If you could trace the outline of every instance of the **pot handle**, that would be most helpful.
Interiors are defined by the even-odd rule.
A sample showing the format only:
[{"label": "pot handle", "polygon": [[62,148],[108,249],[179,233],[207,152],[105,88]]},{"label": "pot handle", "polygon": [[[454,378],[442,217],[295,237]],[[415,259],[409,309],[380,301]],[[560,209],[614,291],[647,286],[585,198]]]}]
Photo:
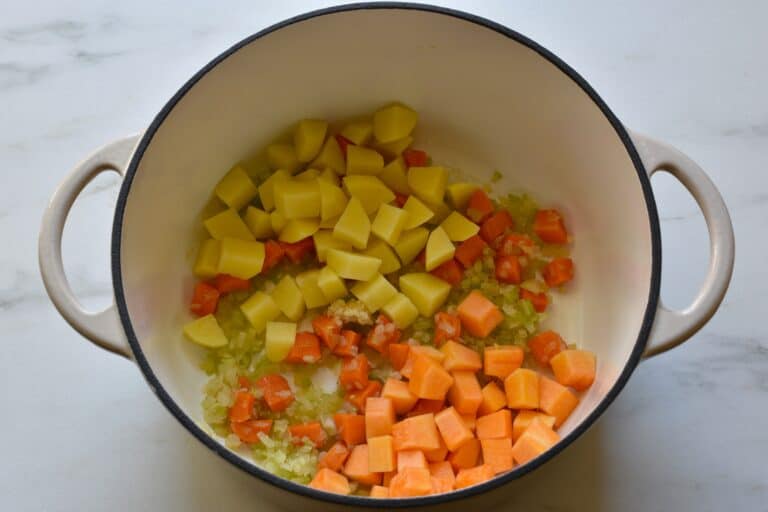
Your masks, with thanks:
[{"label": "pot handle", "polygon": [[649,176],[660,170],[667,171],[681,182],[693,197],[704,215],[710,239],[710,263],[704,283],[690,306],[680,311],[668,309],[660,300],[651,332],[643,357],[648,358],[671,349],[688,339],[706,324],[721,304],[730,282],[734,264],[735,248],[733,228],[727,208],[715,185],[697,164],[675,148],[640,134],[631,134]]},{"label": "pot handle", "polygon": [[62,259],[61,244],[63,231],[68,214],[75,200],[87,184],[104,171],[115,171],[124,177],[130,158],[139,138],[137,134],[110,143],[100,148],[74,168],[58,187],[54,193],[44,213],[39,237],[38,258],[43,281],[48,295],[59,312],[72,327],[91,342],[107,350],[130,359],[131,351],[123,330],[115,304],[100,312],[94,313],[86,311],[79,303],[73,293],[66,277]]}]

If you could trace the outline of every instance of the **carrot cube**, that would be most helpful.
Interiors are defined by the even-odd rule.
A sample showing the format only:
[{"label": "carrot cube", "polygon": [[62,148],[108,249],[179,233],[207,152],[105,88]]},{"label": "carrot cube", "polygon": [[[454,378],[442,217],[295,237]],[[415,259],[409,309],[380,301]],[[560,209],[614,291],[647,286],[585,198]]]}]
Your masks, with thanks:
[{"label": "carrot cube", "polygon": [[360,334],[351,330],[342,330],[338,342],[332,351],[336,355],[343,357],[353,357],[358,355],[361,338]]},{"label": "carrot cube", "polygon": [[478,235],[474,235],[463,242],[457,247],[454,256],[465,268],[471,267],[482,255],[484,250],[487,246],[486,242]]},{"label": "carrot cube", "polygon": [[461,414],[466,414],[475,415],[482,401],[482,393],[475,373],[471,371],[456,371],[452,373],[454,382],[448,393],[448,400],[456,409]]},{"label": "carrot cube", "polygon": [[466,214],[472,221],[478,224],[482,223],[486,218],[492,214],[494,210],[494,205],[484,190],[477,188],[472,194],[468,200]]},{"label": "carrot cube", "polygon": [[327,436],[320,423],[318,422],[310,422],[312,423],[297,424],[289,427],[289,431],[293,439],[293,443],[299,445],[304,443],[306,438],[307,439],[318,448],[322,446],[326,440]]},{"label": "carrot cube", "polygon": [[544,423],[540,418],[534,418],[528,427],[515,442],[512,448],[512,454],[515,461],[519,464],[523,464],[539,456],[556,444],[559,440],[558,434]]},{"label": "carrot cube", "polygon": [[507,377],[504,381],[505,390],[507,398],[507,406],[513,409],[537,409],[539,406],[539,374],[531,369],[518,368]]},{"label": "carrot cube", "polygon": [[499,377],[497,378],[504,379],[514,371],[520,367],[523,361],[524,353],[520,347],[514,346],[496,346],[494,347],[486,347],[484,350],[484,373],[488,376]]},{"label": "carrot cube", "polygon": [[405,377],[409,379],[411,378],[414,363],[417,355],[421,354],[439,363],[443,362],[445,355],[439,350],[430,346],[410,346],[409,352],[405,362],[399,371]]},{"label": "carrot cube", "polygon": [[490,382],[481,389],[482,400],[478,410],[478,415],[481,416],[495,412],[507,405],[507,401],[505,393],[499,387],[495,382]]},{"label": "carrot cube", "polygon": [[509,256],[501,254],[503,255],[497,255],[495,259],[495,277],[500,282],[510,284],[520,284],[522,280],[522,268],[517,256]]},{"label": "carrot cube", "polygon": [[381,390],[382,386],[379,381],[371,380],[363,389],[349,392],[345,398],[350,404],[354,405],[357,410],[361,412],[365,412],[365,406],[367,398],[369,397],[378,395]]},{"label": "carrot cube", "polygon": [[323,468],[318,471],[309,485],[311,487],[322,491],[340,494],[349,494],[351,491],[347,478],[343,475],[336,472],[328,468]]},{"label": "carrot cube", "polygon": [[557,210],[551,209],[546,210],[540,210],[536,212],[534,219],[533,229],[537,236],[544,242],[554,244],[566,244],[568,241],[568,235],[561,215]]},{"label": "carrot cube", "polygon": [[349,446],[360,444],[365,442],[365,418],[363,415],[338,413],[334,415],[334,421],[339,437]]},{"label": "carrot cube", "polygon": [[584,350],[578,350],[571,349],[564,350],[553,357],[550,361],[550,365],[553,371],[555,378],[559,383],[573,388],[582,391],[590,387],[594,380],[596,371],[596,359],[594,353]]},{"label": "carrot cube", "polygon": [[444,461],[448,453],[448,449],[442,437],[443,436],[438,436],[440,445],[439,448],[432,450],[425,450],[424,453],[425,457],[428,462],[439,462]]},{"label": "carrot cube", "polygon": [[498,439],[480,439],[484,463],[491,466],[495,474],[501,473],[513,469],[514,463],[512,453],[512,443],[511,439],[506,437]]},{"label": "carrot cube", "polygon": [[234,402],[229,411],[229,421],[235,423],[244,422],[252,418],[253,414],[253,409],[256,399],[254,395],[245,389],[240,389],[235,394]]},{"label": "carrot cube", "polygon": [[375,485],[371,487],[369,497],[376,498],[389,498],[389,491],[388,487],[383,486],[379,485]]},{"label": "carrot cube", "polygon": [[540,313],[545,312],[549,303],[549,299],[546,293],[543,292],[539,293],[535,293],[528,290],[524,288],[521,288],[519,294],[520,300],[528,300],[534,308],[535,311]]},{"label": "carrot cube", "polygon": [[483,416],[477,419],[476,428],[476,434],[479,439],[488,439],[511,438],[512,434],[512,412],[508,409],[502,409],[494,413]]},{"label": "carrot cube", "polygon": [[391,434],[392,426],[395,422],[395,412],[392,400],[382,397],[369,397],[366,401],[365,417],[366,435],[367,439]]},{"label": "carrot cube", "polygon": [[342,321],[336,317],[324,315],[321,315],[314,318],[312,322],[314,332],[324,343],[329,349],[333,350],[339,341],[341,334]]},{"label": "carrot cube", "polygon": [[402,369],[406,362],[410,349],[409,345],[404,343],[389,343],[388,348],[389,358],[393,368],[398,371]]},{"label": "carrot cube", "polygon": [[390,483],[390,497],[413,497],[429,495],[433,492],[430,471],[425,468],[415,468],[411,467],[397,473],[392,479]]},{"label": "carrot cube", "polygon": [[445,356],[442,364],[447,371],[451,372],[456,370],[477,371],[482,368],[482,364],[480,356],[476,351],[451,339],[443,345],[440,350]]},{"label": "carrot cube", "polygon": [[455,315],[450,314],[446,312],[439,312],[434,316],[435,330],[434,341],[435,345],[439,346],[446,341],[451,340],[455,340],[459,338],[461,334],[461,320]]},{"label": "carrot cube", "polygon": [[418,397],[435,400],[444,399],[448,391],[451,387],[454,381],[453,377],[438,363],[432,359],[422,354],[417,354],[414,359],[412,372],[410,377],[409,386],[409,390]]},{"label": "carrot cube", "polygon": [[549,287],[555,287],[560,286],[572,280],[574,276],[574,268],[573,261],[569,258],[555,258],[542,270],[542,275],[546,283]]},{"label": "carrot cube", "polygon": [[375,473],[369,470],[369,448],[367,444],[361,444],[353,447],[351,452],[343,468],[343,473],[349,478],[365,485],[379,485],[381,482],[381,473]]},{"label": "carrot cube", "polygon": [[418,400],[417,396],[410,392],[407,382],[389,378],[385,383],[381,393],[382,397],[387,398],[391,400],[396,414],[404,414],[413,408]]},{"label": "carrot cube", "polygon": [[321,359],[320,339],[315,334],[307,332],[300,332],[296,334],[293,346],[284,360],[286,362],[300,364],[304,363],[307,364],[315,363]]},{"label": "carrot cube", "polygon": [[532,356],[540,365],[545,366],[549,365],[551,358],[567,348],[565,343],[558,333],[550,330],[544,331],[534,336],[528,340],[527,344]]},{"label": "carrot cube", "polygon": [[393,446],[393,440],[391,435],[381,435],[383,436],[372,437],[368,439],[368,470],[373,473],[387,472],[395,470],[395,454]]},{"label": "carrot cube", "polygon": [[514,222],[510,214],[507,210],[503,209],[494,213],[483,222],[480,229],[480,234],[485,241],[492,244],[497,238],[504,234],[506,230],[513,228]]},{"label": "carrot cube", "polygon": [[541,412],[528,410],[520,410],[514,418],[512,429],[512,441],[515,442],[528,427],[534,418],[538,418],[546,425],[551,428],[554,428],[555,421],[555,417],[547,415]]},{"label": "carrot cube", "polygon": [[435,422],[448,450],[455,451],[461,447],[465,443],[474,437],[474,436],[464,423],[461,417],[454,407],[449,407],[435,415]]},{"label": "carrot cube", "polygon": [[286,379],[282,376],[278,374],[270,374],[259,378],[256,382],[256,386],[262,390],[264,398],[268,406],[272,411],[279,412],[285,410],[294,400],[294,396]]},{"label": "carrot cube", "polygon": [[427,450],[434,450],[440,448],[440,438],[434,418],[434,414],[429,413],[408,418],[394,424],[392,429],[392,433],[394,440],[394,447],[396,451],[412,449]]},{"label": "carrot cube", "polygon": [[491,479],[494,477],[494,470],[488,463],[470,468],[458,470],[453,488],[460,489],[482,483]]},{"label": "carrot cube", "polygon": [[479,440],[473,438],[465,443],[457,450],[448,455],[448,459],[455,471],[473,467],[477,464],[480,453],[480,445]]},{"label": "carrot cube", "polygon": [[503,315],[497,306],[490,301],[481,293],[475,290],[469,293],[465,299],[458,305],[457,310],[458,315],[467,331],[474,336],[484,338],[488,336],[503,320]]},{"label": "carrot cube", "polygon": [[349,454],[349,451],[343,442],[335,442],[326,453],[319,458],[318,463],[318,469],[324,468],[328,468],[335,471],[339,471],[343,466]]},{"label": "carrot cube", "polygon": [[339,376],[339,382],[346,390],[360,390],[365,388],[369,381],[368,377],[369,365],[367,357],[363,354],[360,354],[355,357],[348,358],[344,360]]},{"label": "carrot cube", "polygon": [[405,450],[397,452],[397,471],[400,472],[407,467],[426,468],[428,467],[428,463],[423,451],[419,450]]},{"label": "carrot cube", "polygon": [[539,409],[548,415],[555,417],[555,428],[559,427],[568,418],[579,402],[578,397],[566,387],[551,379],[541,376],[539,386],[539,398],[540,400]]}]

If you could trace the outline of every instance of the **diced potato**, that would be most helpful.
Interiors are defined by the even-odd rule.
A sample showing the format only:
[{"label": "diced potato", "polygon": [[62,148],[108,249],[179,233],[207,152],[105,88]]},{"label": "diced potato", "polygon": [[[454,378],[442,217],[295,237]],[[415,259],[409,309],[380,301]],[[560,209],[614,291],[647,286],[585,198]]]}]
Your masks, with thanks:
[{"label": "diced potato", "polygon": [[371,232],[394,247],[403,231],[403,227],[408,219],[408,213],[402,209],[386,204],[381,205],[371,226]]},{"label": "diced potato", "polygon": [[320,270],[317,281],[318,286],[325,296],[329,303],[346,296],[348,292],[344,281],[331,267],[325,266]]},{"label": "diced potato", "polygon": [[377,273],[374,278],[367,281],[357,283],[351,289],[352,294],[362,302],[370,312],[375,312],[395,297],[398,293],[397,289],[381,274]]},{"label": "diced potato", "polygon": [[450,214],[453,210],[444,202],[433,204],[428,204],[429,207],[434,213],[433,217],[427,221],[427,224],[434,225],[438,225],[444,221]]},{"label": "diced potato", "polygon": [[321,220],[320,224],[320,228],[323,229],[333,229],[338,221],[338,220],[340,216],[335,216],[337,217],[332,217],[326,220]]},{"label": "diced potato", "polygon": [[221,241],[221,247],[218,268],[218,273],[228,274],[243,279],[249,279],[260,273],[262,269],[265,256],[265,248],[263,243],[255,241],[249,241],[230,238],[226,238]]},{"label": "diced potato", "polygon": [[411,194],[406,201],[403,207],[404,211],[408,212],[408,217],[404,225],[404,229],[407,230],[413,229],[427,222],[434,216],[434,212],[415,196]]},{"label": "diced potato", "polygon": [[280,362],[286,357],[292,348],[295,342],[297,327],[297,323],[285,322],[275,322],[271,321],[266,324],[265,347],[267,358],[273,362]]},{"label": "diced potato", "polygon": [[453,258],[455,251],[455,247],[442,227],[436,227],[430,234],[426,245],[425,260],[425,267],[428,272],[449,260]]},{"label": "diced potato", "polygon": [[222,330],[213,314],[209,314],[186,324],[183,329],[183,331],[188,340],[205,347],[212,348],[222,347],[228,345],[228,340]]},{"label": "diced potato", "polygon": [[322,262],[326,262],[326,254],[327,250],[333,248],[343,250],[352,250],[352,245],[348,242],[343,241],[334,237],[332,232],[322,228],[313,235],[314,243],[318,261]]},{"label": "diced potato", "polygon": [[428,273],[412,273],[401,276],[399,280],[399,285],[401,290],[414,304],[422,316],[431,318],[446,300],[450,292],[451,288],[450,284]]},{"label": "diced potato", "polygon": [[258,187],[259,195],[263,207],[267,212],[271,211],[275,208],[274,195],[274,184],[291,178],[289,172],[283,169],[280,169],[276,171]]},{"label": "diced potato", "polygon": [[447,186],[446,192],[449,204],[456,210],[465,210],[470,197],[474,191],[479,187],[474,184],[461,182],[459,183],[454,183]]},{"label": "diced potato", "polygon": [[479,232],[479,226],[461,214],[453,210],[439,226],[444,229],[450,240],[460,242],[465,240],[475,235]]},{"label": "diced potato", "polygon": [[270,213],[270,220],[272,228],[275,233],[280,233],[284,228],[288,222],[284,215],[276,210]]},{"label": "diced potato", "polygon": [[347,147],[346,166],[346,175],[376,175],[384,168],[384,161],[382,155],[372,149],[361,146],[351,145]]},{"label": "diced potato", "polygon": [[308,169],[294,176],[294,179],[300,181],[312,181],[318,178],[320,174],[319,170],[315,168],[308,168]]},{"label": "diced potato", "polygon": [[373,123],[366,121],[361,121],[348,124],[341,130],[341,135],[352,142],[357,145],[364,145],[369,141],[373,133]]},{"label": "diced potato", "polygon": [[297,321],[301,318],[305,311],[305,304],[303,296],[293,277],[289,275],[285,275],[271,292],[271,296],[279,308],[286,317],[293,321]]},{"label": "diced potato", "polygon": [[396,192],[405,195],[412,194],[408,185],[406,167],[402,157],[397,157],[385,166],[378,176],[387,187]]},{"label": "diced potato", "polygon": [[323,181],[323,180],[333,185],[338,186],[340,185],[339,177],[333,169],[329,168],[325,168],[318,177],[318,180]]},{"label": "diced potato", "polygon": [[409,326],[415,321],[419,314],[418,310],[411,300],[405,295],[401,293],[396,293],[398,294],[394,297],[382,307],[382,311],[392,320],[399,329],[403,329]]},{"label": "diced potato", "polygon": [[417,115],[415,111],[401,104],[393,104],[376,111],[373,118],[373,132],[376,139],[379,143],[388,143],[409,136],[415,127],[417,122]]},{"label": "diced potato", "polygon": [[342,189],[336,185],[320,178],[318,185],[321,206],[320,213],[321,220],[326,220],[340,216],[346,207],[348,202],[348,198]]},{"label": "diced potato", "polygon": [[341,278],[365,281],[371,279],[378,272],[382,262],[377,258],[335,249],[329,249],[326,254],[327,263]]},{"label": "diced potato", "polygon": [[207,239],[202,242],[198,251],[195,263],[193,269],[195,275],[202,278],[207,278],[212,277],[218,274],[218,266],[220,254],[221,241],[213,239]]},{"label": "diced potato", "polygon": [[328,300],[318,284],[320,270],[310,270],[301,273],[296,276],[296,282],[304,298],[307,309],[311,309],[327,305],[330,301]]},{"label": "diced potato", "polygon": [[395,158],[401,155],[405,149],[409,147],[413,141],[413,137],[409,136],[387,143],[378,143],[374,146],[381,154],[388,158]]},{"label": "diced potato", "polygon": [[305,181],[293,179],[288,180],[280,181],[274,185],[274,198],[276,210],[282,214],[287,220],[296,219],[311,218],[320,216],[320,192],[317,180]]},{"label": "diced potato", "polygon": [[323,144],[325,137],[328,125],[327,121],[306,119],[299,122],[294,132],[294,144],[297,158],[299,162],[309,162],[317,156]]},{"label": "diced potato", "polygon": [[340,174],[344,174],[345,170],[345,161],[344,156],[334,136],[329,136],[326,140],[318,156],[312,161],[311,166],[317,168],[329,168]]},{"label": "diced potato", "polygon": [[408,173],[408,184],[414,194],[428,204],[437,204],[442,203],[444,198],[447,180],[447,173],[443,167],[435,166],[429,167],[410,167]]},{"label": "diced potato", "polygon": [[294,243],[304,239],[313,235],[319,230],[319,219],[314,219],[293,219],[288,221],[281,231],[279,237],[280,242]]},{"label": "diced potato", "polygon": [[382,263],[379,271],[385,275],[398,270],[402,267],[399,259],[394,250],[387,243],[380,239],[375,239],[370,242],[365,250],[360,252],[361,254],[374,257],[380,259]]},{"label": "diced potato", "polygon": [[270,214],[263,210],[252,206],[249,206],[246,211],[244,220],[246,224],[255,238],[261,240],[273,237],[275,233],[272,228],[271,218]]},{"label": "diced potato", "polygon": [[229,207],[239,211],[242,208],[258,195],[258,189],[252,181],[246,171],[239,165],[235,165],[219,182],[215,188],[216,195]]},{"label": "diced potato", "polygon": [[205,220],[203,223],[212,238],[219,240],[226,238],[234,238],[244,240],[254,240],[254,237],[248,227],[239,215],[236,210],[230,208]]},{"label": "diced potato", "polygon": [[396,198],[394,194],[377,176],[357,175],[352,176],[347,176],[343,178],[343,187],[349,196],[358,198],[362,203],[367,214],[369,215],[375,212],[381,204],[390,203]]},{"label": "diced potato", "polygon": [[281,169],[292,175],[300,165],[294,148],[292,144],[275,143],[267,146],[266,151],[267,159],[271,168],[275,170]]},{"label": "diced potato", "polygon": [[240,309],[245,317],[253,327],[257,334],[264,332],[267,323],[277,318],[282,313],[272,297],[261,291],[257,291],[243,303],[240,305]]},{"label": "diced potato", "polygon": [[359,199],[353,197],[348,203],[344,211],[340,217],[333,230],[333,236],[339,240],[350,243],[354,247],[360,249],[364,249],[367,245],[370,234],[371,226],[370,221],[362,204]]},{"label": "diced potato", "polygon": [[394,248],[402,264],[406,265],[414,260],[426,245],[429,236],[429,232],[426,228],[418,227],[411,230],[405,231],[401,234],[400,238]]}]

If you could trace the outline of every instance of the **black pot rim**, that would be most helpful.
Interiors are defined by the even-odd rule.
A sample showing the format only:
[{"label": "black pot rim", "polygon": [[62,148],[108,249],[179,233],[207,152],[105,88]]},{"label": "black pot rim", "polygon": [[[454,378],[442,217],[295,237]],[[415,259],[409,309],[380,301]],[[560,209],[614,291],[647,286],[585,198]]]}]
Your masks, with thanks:
[{"label": "black pot rim", "polygon": [[[325,502],[351,506],[385,509],[434,505],[467,498],[495,489],[534,470],[553,458],[587,430],[613,401],[623,388],[642,357],[650,332],[658,304],[661,274],[661,243],[658,215],[649,177],[629,135],[619,120],[583,77],[550,51],[519,33],[495,22],[469,13],[431,5],[402,2],[363,2],[316,10],[282,21],[240,41],[222,53],[206,65],[181,87],[156,116],[142,137],[133,155],[119,194],[114,217],[111,247],[113,285],[119,315],[135,360],[151,388],[171,414],[193,435],[203,444],[236,467],[282,490]],[[122,224],[128,195],[139,164],[156,131],[181,98],[204,76],[224,60],[245,46],[266,35],[293,24],[324,15],[357,10],[396,10],[416,10],[453,17],[485,27],[528,47],[547,60],[574,81],[601,110],[624,145],[635,167],[645,200],[651,232],[652,268],[648,300],[641,327],[629,360],[613,387],[587,418],[555,447],[531,462],[482,484],[445,494],[413,498],[395,499],[373,499],[327,493],[278,477],[239,457],[204,432],[175,402],[163,387],[147,361],[134,331],[126,304],[121,268],[121,252]]]}]

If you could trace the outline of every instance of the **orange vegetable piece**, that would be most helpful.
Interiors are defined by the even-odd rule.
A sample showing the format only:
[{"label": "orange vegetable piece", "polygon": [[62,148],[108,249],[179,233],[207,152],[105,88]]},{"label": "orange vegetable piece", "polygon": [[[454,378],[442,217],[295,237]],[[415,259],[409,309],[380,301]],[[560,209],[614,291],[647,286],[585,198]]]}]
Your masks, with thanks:
[{"label": "orange vegetable piece", "polygon": [[495,277],[500,282],[511,284],[519,284],[522,280],[522,269],[518,257],[514,256],[497,255],[495,259]]},{"label": "orange vegetable piece", "polygon": [[503,315],[497,306],[490,301],[481,293],[475,290],[469,293],[465,299],[461,302],[457,308],[458,315],[467,331],[474,336],[483,338],[488,336],[503,320]]},{"label": "orange vegetable piece", "polygon": [[568,349],[560,352],[550,359],[550,365],[552,369],[556,380],[563,385],[568,386],[580,391],[585,390],[591,386],[595,378],[596,370],[596,360],[595,356],[592,352],[584,350]]},{"label": "orange vegetable piece", "polygon": [[454,407],[449,407],[435,415],[435,422],[448,450],[454,452],[459,449],[462,445],[475,437],[466,425],[459,414]]},{"label": "orange vegetable piece", "polygon": [[326,315],[319,315],[312,320],[313,329],[315,333],[324,343],[329,349],[333,350],[339,342],[341,337],[341,331],[342,323],[339,318]]},{"label": "orange vegetable piece", "polygon": [[391,434],[392,426],[395,422],[395,412],[392,400],[384,397],[369,397],[366,401],[365,415],[366,431],[366,438],[376,437]]},{"label": "orange vegetable piece", "polygon": [[247,390],[251,387],[250,380],[245,376],[238,376],[238,388]]},{"label": "orange vegetable piece", "polygon": [[474,235],[461,243],[456,249],[454,256],[454,258],[462,264],[466,268],[471,267],[482,255],[484,250],[487,246],[486,242],[478,235]]},{"label": "orange vegetable piece", "polygon": [[551,287],[555,287],[560,286],[572,280],[574,276],[574,268],[573,261],[569,258],[556,258],[546,265],[542,272],[543,277],[547,285]]},{"label": "orange vegetable piece", "polygon": [[262,267],[261,274],[265,274],[274,267],[281,262],[285,254],[283,247],[280,243],[274,240],[269,240],[265,242],[265,258]]},{"label": "orange vegetable piece", "polygon": [[316,474],[308,486],[323,491],[339,494],[350,494],[351,490],[347,478],[341,474],[328,468],[321,468]]},{"label": "orange vegetable piece", "polygon": [[381,482],[381,473],[376,473],[369,470],[369,448],[367,444],[360,444],[353,447],[344,465],[343,472],[347,477],[360,483],[366,485],[379,485]]},{"label": "orange vegetable piece", "polygon": [[432,450],[425,450],[424,453],[426,460],[430,462],[437,462],[444,461],[448,453],[448,449],[443,440],[442,436],[438,436],[440,447],[436,449]]},{"label": "orange vegetable piece", "polygon": [[477,464],[480,453],[480,444],[478,439],[473,438],[465,443],[458,450],[448,455],[448,460],[451,464],[454,470],[464,469],[473,467]]},{"label": "orange vegetable piece", "polygon": [[344,441],[347,446],[353,446],[365,442],[365,419],[363,415],[340,413],[334,415],[334,421],[340,439]]},{"label": "orange vegetable piece", "polygon": [[408,356],[404,364],[399,371],[405,377],[410,379],[412,374],[414,360],[418,354],[424,355],[440,363],[444,360],[445,356],[442,352],[435,348],[430,346],[420,345],[414,345],[409,347],[409,351]]},{"label": "orange vegetable piece", "polygon": [[476,430],[476,422],[477,418],[475,415],[471,414],[462,414],[460,415],[462,419],[462,420],[469,430],[473,432]]},{"label": "orange vegetable piece", "polygon": [[369,365],[367,357],[362,353],[357,356],[345,359],[342,365],[339,375],[339,382],[346,390],[361,390],[365,388],[369,381],[368,377]]},{"label": "orange vegetable piece", "polygon": [[426,152],[421,150],[413,149],[406,149],[402,154],[407,167],[423,167],[427,166],[429,162],[429,158]]},{"label": "orange vegetable piece", "polygon": [[289,431],[293,439],[293,443],[297,445],[303,444],[305,438],[310,440],[317,448],[322,446],[326,440],[327,436],[320,423],[318,422],[310,422],[312,423],[297,424],[289,427]]},{"label": "orange vegetable piece", "polygon": [[413,368],[409,382],[409,390],[415,395],[420,398],[430,399],[435,400],[444,399],[448,391],[451,387],[454,381],[453,377],[438,363],[432,359],[422,354],[416,354],[413,364]]},{"label": "orange vegetable piece", "polygon": [[438,312],[434,317],[435,328],[434,343],[438,346],[449,340],[457,340],[461,335],[461,322],[458,316],[445,312]]},{"label": "orange vegetable piece", "polygon": [[250,281],[247,279],[243,279],[232,276],[228,274],[219,274],[213,279],[213,284],[218,291],[222,294],[230,293],[234,291],[245,291],[250,289]]},{"label": "orange vegetable piece", "polygon": [[554,428],[555,421],[555,417],[547,415],[541,412],[529,410],[520,410],[514,418],[512,429],[512,441],[515,442],[528,427],[534,418],[538,418],[546,425],[551,428]]},{"label": "orange vegetable piece", "polygon": [[545,366],[549,365],[550,359],[554,356],[567,348],[565,343],[558,333],[548,330],[537,334],[528,340],[527,344],[532,356],[540,365]]},{"label": "orange vegetable piece", "polygon": [[389,343],[388,350],[389,358],[393,369],[400,371],[406,363],[410,350],[409,345],[404,343]]},{"label": "orange vegetable piece", "polygon": [[264,398],[268,406],[272,411],[277,412],[285,410],[294,400],[294,396],[287,381],[282,375],[276,374],[269,374],[262,377],[256,381],[256,386],[262,390]]},{"label": "orange vegetable piece", "polygon": [[482,396],[481,389],[474,371],[455,371],[450,374],[453,376],[453,384],[448,393],[448,400],[460,414],[466,414],[475,415],[482,401]]},{"label": "orange vegetable piece", "polygon": [[392,430],[392,434],[394,441],[394,447],[396,451],[412,449],[427,450],[434,450],[440,448],[440,436],[435,423],[434,414],[429,413],[417,416],[410,417],[394,424]]},{"label": "orange vegetable piece", "polygon": [[370,472],[379,473],[392,471],[396,468],[395,459],[395,454],[393,446],[393,439],[391,435],[383,435],[368,438],[368,469]]},{"label": "orange vegetable piece", "polygon": [[514,460],[519,464],[523,464],[542,454],[557,443],[559,440],[559,436],[553,429],[549,427],[539,418],[534,418],[528,427],[513,444],[512,453]]},{"label": "orange vegetable piece", "polygon": [[506,437],[497,439],[484,439],[480,440],[483,458],[484,463],[491,466],[495,474],[498,474],[510,470],[514,467],[514,463],[512,453],[512,443],[511,438]]},{"label": "orange vegetable piece", "polygon": [[494,382],[490,382],[481,389],[482,400],[478,410],[478,415],[481,416],[493,413],[506,406],[507,402],[506,395],[502,389]]},{"label": "orange vegetable piece", "polygon": [[238,390],[235,395],[234,401],[229,413],[229,418],[230,422],[238,423],[246,421],[252,418],[253,414],[253,409],[255,402],[255,396],[249,392],[244,390]]},{"label": "orange vegetable piece", "polygon": [[453,483],[447,479],[431,476],[432,494],[440,494],[450,492],[453,490]]},{"label": "orange vegetable piece", "polygon": [[497,247],[498,253],[509,256],[516,256],[529,255],[535,251],[536,246],[536,242],[526,235],[517,233],[510,233],[501,238],[497,243]]},{"label": "orange vegetable piece", "polygon": [[436,413],[442,410],[445,406],[445,399],[437,400],[419,399],[413,409],[407,413],[408,417],[431,413]]},{"label": "orange vegetable piece", "polygon": [[428,469],[424,468],[415,468],[411,467],[397,473],[390,482],[390,497],[413,497],[429,495],[433,492],[431,480],[431,475]]},{"label": "orange vegetable piece", "polygon": [[320,360],[321,356],[320,342],[318,337],[314,334],[309,332],[300,332],[296,334],[294,344],[285,359],[286,362],[298,364],[310,364],[315,363]]},{"label": "orange vegetable piece", "polygon": [[549,300],[546,293],[535,293],[528,290],[524,288],[520,288],[520,299],[530,301],[536,312],[543,312],[547,309]]},{"label": "orange vegetable piece", "polygon": [[344,157],[346,160],[347,150],[348,145],[356,145],[352,141],[340,134],[335,134],[335,138]]},{"label": "orange vegetable piece", "polygon": [[243,442],[248,443],[255,443],[260,441],[258,434],[261,433],[268,434],[272,427],[273,420],[265,419],[253,419],[238,423],[232,422],[230,424],[230,428],[235,435]]},{"label": "orange vegetable piece", "polygon": [[524,358],[524,351],[519,347],[511,345],[505,346],[486,347],[484,350],[484,371],[485,375],[504,379],[521,366]]},{"label": "orange vegetable piece", "polygon": [[398,452],[397,453],[397,471],[399,472],[408,467],[424,468],[428,468],[427,460],[422,450],[403,450]]},{"label": "orange vegetable piece", "polygon": [[472,194],[467,204],[466,216],[476,223],[480,224],[493,213],[495,207],[484,190],[477,188]]},{"label": "orange vegetable piece", "polygon": [[353,357],[358,355],[359,351],[359,344],[361,340],[361,335],[355,331],[349,330],[342,330],[338,343],[332,351],[336,355],[344,357]]},{"label": "orange vegetable piece", "polygon": [[370,491],[369,496],[373,498],[389,498],[389,488],[385,486],[377,485],[372,486]]},{"label": "orange vegetable piece", "polygon": [[507,398],[507,406],[513,409],[535,409],[539,407],[539,374],[530,369],[518,368],[507,377],[504,381],[505,391]]},{"label": "orange vegetable piece", "polygon": [[450,259],[429,272],[434,276],[445,281],[453,286],[460,284],[463,278],[463,269],[455,259]]},{"label": "orange vegetable piece", "polygon": [[220,295],[220,292],[213,286],[204,282],[198,282],[193,291],[193,296],[189,307],[191,312],[198,316],[204,316],[215,313]]},{"label": "orange vegetable piece", "polygon": [[505,208],[497,211],[487,218],[482,224],[479,233],[486,242],[492,243],[507,231],[514,227],[514,222],[509,212]]},{"label": "orange vegetable piece", "polygon": [[482,368],[482,364],[480,356],[476,351],[451,339],[443,345],[440,350],[445,356],[443,363],[443,367],[448,371],[471,371],[476,372]]},{"label": "orange vegetable piece", "polygon": [[551,209],[537,211],[534,218],[533,229],[537,236],[544,242],[554,244],[566,244],[568,241],[568,235],[561,215],[557,210]]},{"label": "orange vegetable piece", "polygon": [[449,479],[452,487],[455,477],[454,471],[449,461],[439,461],[441,462],[430,463],[429,468],[430,472],[433,477]]},{"label": "orange vegetable piece", "polygon": [[453,488],[460,489],[482,483],[491,479],[494,477],[494,469],[488,464],[484,464],[470,468],[458,470]]},{"label": "orange vegetable piece", "polygon": [[349,392],[345,398],[348,402],[354,406],[358,411],[363,412],[365,411],[365,406],[367,398],[372,396],[376,396],[381,392],[382,384],[378,381],[370,380],[366,386],[361,390],[353,391]]},{"label": "orange vegetable piece", "polygon": [[344,443],[340,442],[336,442],[330,447],[326,453],[319,458],[318,463],[318,469],[327,468],[338,471],[342,468],[350,452]]},{"label": "orange vegetable piece", "polygon": [[388,487],[392,479],[397,473],[396,469],[395,471],[384,472],[382,475],[382,485],[386,487]]},{"label": "orange vegetable piece", "polygon": [[301,263],[303,259],[315,250],[314,241],[312,237],[308,237],[297,242],[293,243],[280,242],[284,251],[286,256],[294,263]]},{"label": "orange vegetable piece", "polygon": [[539,384],[539,394],[540,400],[539,409],[548,415],[555,417],[555,428],[559,427],[568,418],[579,402],[578,397],[566,387],[559,383],[545,376],[541,376]]},{"label": "orange vegetable piece", "polygon": [[395,343],[400,340],[401,332],[391,320],[386,315],[380,314],[377,318],[375,324],[368,334],[366,341],[367,345],[382,354],[387,350],[387,345],[391,343]]},{"label": "orange vegetable piece", "polygon": [[418,400],[416,396],[411,393],[408,387],[408,383],[390,377],[385,383],[381,392],[381,396],[391,400],[396,414],[404,414],[412,409]]},{"label": "orange vegetable piece", "polygon": [[512,412],[508,409],[502,409],[498,411],[478,418],[476,424],[476,434],[478,439],[488,439],[511,438],[512,434]]}]

